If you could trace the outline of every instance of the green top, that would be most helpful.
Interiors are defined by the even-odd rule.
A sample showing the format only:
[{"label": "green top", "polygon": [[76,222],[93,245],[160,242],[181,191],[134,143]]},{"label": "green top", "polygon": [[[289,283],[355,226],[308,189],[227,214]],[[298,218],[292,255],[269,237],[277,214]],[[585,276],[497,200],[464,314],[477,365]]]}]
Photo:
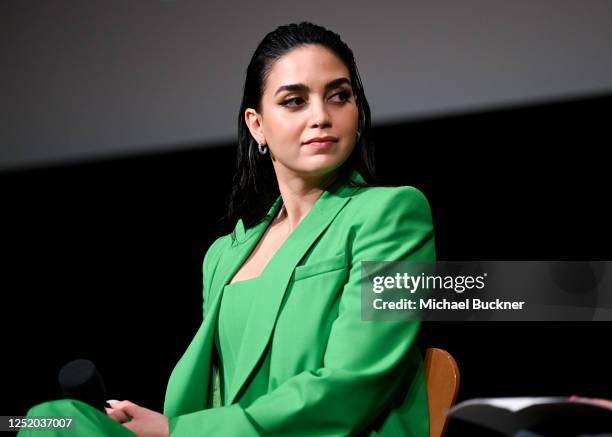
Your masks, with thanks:
[{"label": "green top", "polygon": [[[230,396],[229,392],[236,370],[236,365],[244,337],[245,330],[249,317],[257,317],[251,314],[254,307],[252,303],[256,296],[261,297],[261,293],[265,293],[266,288],[262,280],[265,271],[259,276],[251,279],[240,281],[225,285],[222,296],[217,323],[217,328],[215,338],[215,346],[221,362],[221,369],[215,381],[215,391],[214,402],[215,406],[226,406],[226,401]],[[258,396],[268,391],[269,369],[269,353],[265,353],[263,357],[255,368],[244,391],[240,393],[237,402],[244,407],[250,405]]]}]

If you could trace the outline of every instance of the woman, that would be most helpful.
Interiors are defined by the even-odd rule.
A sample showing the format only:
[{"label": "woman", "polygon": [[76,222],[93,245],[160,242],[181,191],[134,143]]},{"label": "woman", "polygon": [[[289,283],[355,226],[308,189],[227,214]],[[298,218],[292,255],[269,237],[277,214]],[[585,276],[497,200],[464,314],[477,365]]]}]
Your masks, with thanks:
[{"label": "woman", "polygon": [[[434,260],[435,253],[431,215],[426,198],[415,188],[371,186],[372,158],[369,109],[351,50],[336,34],[309,22],[279,27],[264,38],[255,51],[248,68],[239,120],[238,168],[228,214],[232,224],[238,219],[233,233],[218,238],[208,249],[203,262],[204,321],[173,372],[168,383],[163,415],[127,401],[114,401],[107,415],[140,436],[202,436],[313,435],[332,436],[364,434],[428,436],[427,401],[420,356],[414,342],[420,323],[401,321],[370,322],[361,320],[361,261]],[[64,402],[84,408],[77,400]]]}]

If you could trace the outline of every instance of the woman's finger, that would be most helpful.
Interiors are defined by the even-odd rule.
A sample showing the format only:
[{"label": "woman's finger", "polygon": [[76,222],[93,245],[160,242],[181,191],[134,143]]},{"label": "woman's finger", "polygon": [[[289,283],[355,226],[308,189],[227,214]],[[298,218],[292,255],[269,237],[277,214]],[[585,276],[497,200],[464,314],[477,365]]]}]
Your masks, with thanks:
[{"label": "woman's finger", "polygon": [[598,398],[578,397],[580,396],[572,395],[569,400],[573,402],[577,402],[591,404],[601,406],[607,408],[612,409],[612,400]]},{"label": "woman's finger", "polygon": [[124,423],[128,421],[129,419],[125,413],[123,411],[115,409],[105,407],[105,409],[108,415],[109,416],[113,419],[120,423]]},{"label": "woman's finger", "polygon": [[597,398],[593,398],[592,401],[594,404],[602,406],[606,408],[612,409],[612,400]]}]

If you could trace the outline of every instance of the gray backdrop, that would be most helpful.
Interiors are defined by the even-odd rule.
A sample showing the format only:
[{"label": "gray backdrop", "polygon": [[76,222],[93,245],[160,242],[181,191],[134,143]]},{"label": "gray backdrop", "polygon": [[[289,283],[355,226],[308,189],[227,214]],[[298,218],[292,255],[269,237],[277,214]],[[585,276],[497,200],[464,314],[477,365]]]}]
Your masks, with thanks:
[{"label": "gray backdrop", "polygon": [[0,4],[0,169],[83,160],[233,141],[245,70],[253,50],[265,34],[281,24],[308,19],[338,32],[354,51],[372,109],[374,124],[540,101],[607,93],[612,90],[612,1],[476,1],[383,2],[350,0],[289,2],[273,0],[240,2],[126,0],[84,1],[11,1]]}]

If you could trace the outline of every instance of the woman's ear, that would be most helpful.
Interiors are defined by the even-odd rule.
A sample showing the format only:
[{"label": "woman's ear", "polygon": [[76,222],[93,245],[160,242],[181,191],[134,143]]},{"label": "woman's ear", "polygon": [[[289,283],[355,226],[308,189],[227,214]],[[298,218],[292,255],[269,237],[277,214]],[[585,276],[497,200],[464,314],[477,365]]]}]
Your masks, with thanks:
[{"label": "woman's ear", "polygon": [[259,144],[266,144],[265,137],[263,133],[263,128],[261,124],[261,118],[259,114],[255,110],[251,108],[247,108],[244,115],[246,124],[251,134]]}]

